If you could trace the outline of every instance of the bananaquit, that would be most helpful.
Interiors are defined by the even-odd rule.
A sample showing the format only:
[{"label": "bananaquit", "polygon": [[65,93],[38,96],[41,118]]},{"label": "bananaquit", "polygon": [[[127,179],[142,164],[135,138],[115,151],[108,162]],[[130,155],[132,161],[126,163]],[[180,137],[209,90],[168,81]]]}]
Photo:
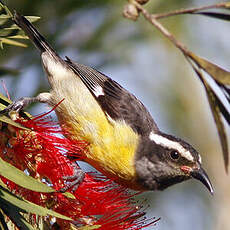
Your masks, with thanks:
[{"label": "bananaquit", "polygon": [[15,13],[14,18],[15,23],[25,32],[36,47],[40,50],[42,63],[47,76],[51,88],[50,92],[44,93],[40,93],[37,97],[31,98],[22,98],[10,105],[4,112],[6,112],[12,109],[18,111],[29,103],[36,101],[47,103],[52,107],[62,101],[55,110],[61,126],[69,131],[68,137],[74,140],[79,139],[85,140],[89,143],[88,150],[86,154],[86,161],[109,178],[113,178],[118,183],[135,190],[162,190],[170,186],[194,177],[203,183],[212,194],[213,190],[210,180],[201,166],[201,157],[197,151],[189,144],[182,140],[171,135],[166,134],[160,131],[150,114],[142,103],[133,95],[116,82],[102,73],[94,69],[84,65],[73,62],[70,58],[62,59],[48,43],[45,39],[24,16]]}]

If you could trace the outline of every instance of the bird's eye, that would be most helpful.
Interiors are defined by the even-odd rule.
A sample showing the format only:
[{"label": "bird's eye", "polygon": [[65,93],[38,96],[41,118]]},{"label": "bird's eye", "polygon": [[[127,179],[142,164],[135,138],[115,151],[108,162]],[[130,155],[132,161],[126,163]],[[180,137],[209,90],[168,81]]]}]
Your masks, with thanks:
[{"label": "bird's eye", "polygon": [[170,157],[174,160],[178,160],[180,155],[179,154],[178,152],[174,150],[175,151],[171,151],[170,153]]}]

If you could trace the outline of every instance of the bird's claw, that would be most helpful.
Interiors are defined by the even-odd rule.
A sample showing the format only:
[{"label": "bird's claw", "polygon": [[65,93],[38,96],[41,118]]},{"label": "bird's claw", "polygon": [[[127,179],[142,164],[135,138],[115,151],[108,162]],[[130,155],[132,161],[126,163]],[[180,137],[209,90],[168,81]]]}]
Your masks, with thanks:
[{"label": "bird's claw", "polygon": [[63,192],[62,193],[67,191],[67,190],[71,188],[72,192],[74,192],[78,189],[79,185],[83,182],[85,176],[85,172],[81,169],[76,167],[75,165],[74,167],[74,174],[70,176],[64,176],[63,179],[64,179],[66,184],[65,187],[61,188],[59,191],[59,192]]},{"label": "bird's claw", "polygon": [[31,102],[31,98],[23,97],[18,100],[13,102],[13,103],[9,105],[4,109],[0,111],[0,115],[2,114],[6,114],[12,111],[14,111],[18,113],[26,106]]}]

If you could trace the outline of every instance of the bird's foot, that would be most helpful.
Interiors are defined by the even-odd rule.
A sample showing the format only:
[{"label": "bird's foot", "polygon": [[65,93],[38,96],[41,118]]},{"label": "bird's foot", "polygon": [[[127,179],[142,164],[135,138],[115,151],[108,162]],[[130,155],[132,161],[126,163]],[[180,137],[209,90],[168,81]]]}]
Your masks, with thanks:
[{"label": "bird's foot", "polygon": [[76,166],[78,165],[74,165],[74,171],[73,175],[69,176],[64,176],[63,178],[65,181],[65,187],[61,188],[59,191],[59,192],[63,192],[62,193],[67,191],[67,190],[71,188],[72,192],[74,192],[78,189],[79,185],[83,182],[85,176],[85,172],[81,169]]},{"label": "bird's foot", "polygon": [[34,98],[24,97],[23,97],[18,100],[13,102],[13,103],[9,105],[4,109],[0,111],[0,115],[5,114],[7,114],[11,112],[12,111],[14,111],[18,113],[24,108],[31,103],[34,102]]},{"label": "bird's foot", "polygon": [[42,93],[41,92],[38,96],[34,97],[23,97],[18,100],[14,101],[13,103],[9,105],[4,109],[0,111],[0,115],[10,113],[11,111],[15,111],[16,113],[20,113],[24,108],[30,104],[35,102],[48,103],[51,99],[51,94],[46,92]]}]

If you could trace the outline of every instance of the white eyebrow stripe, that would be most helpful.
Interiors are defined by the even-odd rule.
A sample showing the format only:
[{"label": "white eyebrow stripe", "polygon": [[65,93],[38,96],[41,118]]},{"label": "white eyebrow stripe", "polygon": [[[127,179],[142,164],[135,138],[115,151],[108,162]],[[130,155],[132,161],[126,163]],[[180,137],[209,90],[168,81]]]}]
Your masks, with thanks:
[{"label": "white eyebrow stripe", "polygon": [[190,161],[194,161],[194,158],[191,153],[187,150],[181,145],[177,142],[167,139],[167,138],[160,135],[156,134],[153,132],[152,131],[149,135],[149,139],[155,142],[155,143],[160,145],[171,149],[175,149],[178,150],[183,157]]}]

